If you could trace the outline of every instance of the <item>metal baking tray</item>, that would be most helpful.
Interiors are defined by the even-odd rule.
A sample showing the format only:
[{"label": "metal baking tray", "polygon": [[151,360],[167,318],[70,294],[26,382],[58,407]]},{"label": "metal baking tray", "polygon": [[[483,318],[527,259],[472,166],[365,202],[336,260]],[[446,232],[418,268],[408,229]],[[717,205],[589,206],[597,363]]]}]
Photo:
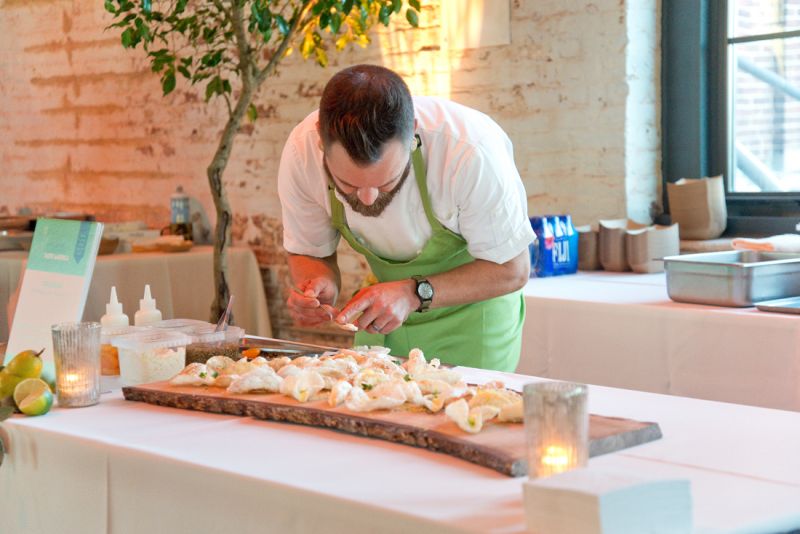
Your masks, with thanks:
[{"label": "metal baking tray", "polygon": [[800,295],[800,254],[750,251],[725,251],[664,257],[668,295],[673,301],[733,307],[749,307],[758,302]]},{"label": "metal baking tray", "polygon": [[759,302],[756,306],[759,310],[769,312],[793,314],[800,314],[800,297],[790,297],[781,299]]}]

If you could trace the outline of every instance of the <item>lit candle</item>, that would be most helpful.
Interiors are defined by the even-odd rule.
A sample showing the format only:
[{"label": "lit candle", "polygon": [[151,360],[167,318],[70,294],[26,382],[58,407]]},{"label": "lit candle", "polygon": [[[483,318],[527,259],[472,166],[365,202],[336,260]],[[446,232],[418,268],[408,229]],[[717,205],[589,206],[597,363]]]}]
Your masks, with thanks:
[{"label": "lit candle", "polygon": [[588,454],[588,434],[587,389],[586,385],[561,382],[543,382],[525,385],[523,393],[528,454],[529,476],[533,478],[549,476],[586,465]]},{"label": "lit candle", "polygon": [[549,475],[563,472],[575,467],[576,461],[576,456],[573,449],[557,445],[550,445],[545,447],[543,454],[541,454],[540,459],[541,468],[540,471],[542,475]]},{"label": "lit candle", "polygon": [[100,323],[64,323],[52,327],[54,355],[56,370],[56,393],[59,405],[63,407],[72,407],[89,406],[97,403],[99,399],[100,355]]}]

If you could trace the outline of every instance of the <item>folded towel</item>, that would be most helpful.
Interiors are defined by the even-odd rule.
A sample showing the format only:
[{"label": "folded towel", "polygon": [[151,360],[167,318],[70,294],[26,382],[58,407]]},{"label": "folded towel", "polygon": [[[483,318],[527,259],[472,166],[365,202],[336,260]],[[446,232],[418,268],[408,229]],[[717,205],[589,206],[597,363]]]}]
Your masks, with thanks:
[{"label": "folded towel", "polygon": [[739,250],[750,250],[768,252],[800,253],[800,235],[796,234],[783,234],[761,239],[753,239],[737,238],[732,240],[732,248]]}]

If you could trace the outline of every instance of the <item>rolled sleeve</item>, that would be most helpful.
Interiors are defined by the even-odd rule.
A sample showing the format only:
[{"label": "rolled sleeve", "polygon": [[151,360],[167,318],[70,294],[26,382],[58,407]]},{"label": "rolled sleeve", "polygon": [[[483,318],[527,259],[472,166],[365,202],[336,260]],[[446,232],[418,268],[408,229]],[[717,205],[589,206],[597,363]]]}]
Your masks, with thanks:
[{"label": "rolled sleeve", "polygon": [[491,154],[478,147],[463,161],[458,174],[460,184],[456,200],[459,207],[459,227],[461,235],[466,239],[470,254],[475,258],[501,264],[509,261],[525,251],[535,237],[527,215],[527,197],[509,148]]},{"label": "rolled sleeve", "polygon": [[319,170],[310,157],[304,157],[296,145],[297,141],[293,133],[287,142],[282,153],[278,174],[278,192],[281,205],[283,228],[283,246],[288,253],[319,257],[326,257],[334,254],[340,238],[339,232],[332,226],[325,186]]}]

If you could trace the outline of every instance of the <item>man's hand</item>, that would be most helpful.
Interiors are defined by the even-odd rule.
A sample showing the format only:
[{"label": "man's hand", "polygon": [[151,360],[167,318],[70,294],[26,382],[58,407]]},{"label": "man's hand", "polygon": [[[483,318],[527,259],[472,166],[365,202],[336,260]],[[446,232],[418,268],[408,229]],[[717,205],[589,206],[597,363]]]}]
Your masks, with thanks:
[{"label": "man's hand", "polygon": [[320,277],[306,280],[297,285],[302,294],[294,289],[290,292],[287,301],[289,312],[295,322],[302,326],[317,326],[325,322],[333,320],[336,311],[332,306],[336,298],[338,289],[333,281],[326,277]]},{"label": "man's hand", "polygon": [[371,333],[387,334],[401,326],[411,313],[419,307],[419,300],[415,293],[416,284],[412,279],[391,282],[379,283],[360,290],[335,319],[339,324],[354,323],[361,330]]}]

